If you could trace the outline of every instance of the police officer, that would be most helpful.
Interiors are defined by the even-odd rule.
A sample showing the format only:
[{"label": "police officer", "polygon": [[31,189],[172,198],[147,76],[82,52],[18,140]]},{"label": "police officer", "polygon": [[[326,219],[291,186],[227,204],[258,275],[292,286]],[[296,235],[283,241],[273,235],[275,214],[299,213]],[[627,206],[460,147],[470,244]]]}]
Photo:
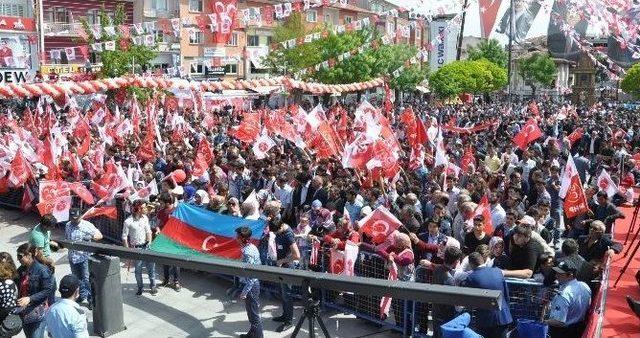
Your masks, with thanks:
[{"label": "police officer", "polygon": [[568,262],[562,261],[553,269],[556,273],[560,287],[558,292],[552,300],[549,319],[545,321],[549,326],[550,338],[555,338],[559,337],[566,338],[581,337],[585,327],[586,314],[590,306],[591,296],[591,291],[587,284],[576,279],[575,277],[577,269]]}]

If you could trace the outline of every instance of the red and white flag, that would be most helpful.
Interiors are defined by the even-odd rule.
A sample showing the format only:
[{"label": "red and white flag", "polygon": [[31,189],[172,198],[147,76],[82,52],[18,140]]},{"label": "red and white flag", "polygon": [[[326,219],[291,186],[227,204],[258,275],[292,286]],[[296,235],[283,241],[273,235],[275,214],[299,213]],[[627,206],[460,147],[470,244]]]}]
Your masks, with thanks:
[{"label": "red and white flag", "polygon": [[26,212],[30,210],[33,206],[33,202],[35,199],[35,197],[31,189],[28,185],[26,185],[23,191],[23,195],[21,203],[21,209]]},{"label": "red and white flag", "polygon": [[263,159],[267,157],[267,152],[277,144],[266,134],[261,134],[255,142],[252,148],[256,159]]},{"label": "red and white flag", "polygon": [[139,199],[146,200],[148,201],[150,196],[153,195],[158,195],[159,193],[156,181],[154,178],[148,185],[138,190],[134,193],[128,196],[129,201],[134,202],[134,201]]},{"label": "red and white flag", "polygon": [[[384,319],[388,316],[392,301],[392,297],[388,296],[381,297],[380,306],[380,318]],[[389,271],[388,280],[393,281],[398,280],[398,268],[395,262],[391,262],[388,266]]]},{"label": "red and white flag", "polygon": [[360,232],[365,234],[372,239],[372,242],[377,245],[385,241],[390,234],[399,228],[402,224],[388,209],[383,206],[379,206],[370,214],[358,222],[359,224]]},{"label": "red and white flag", "polygon": [[543,134],[538,125],[534,119],[530,119],[523,127],[521,131],[513,138],[513,142],[522,150],[525,150],[531,142],[543,136]]},{"label": "red and white flag", "polygon": [[95,207],[91,208],[86,212],[82,215],[82,219],[86,219],[94,217],[103,216],[104,216],[111,219],[117,220],[118,218],[117,210],[116,206],[105,206],[103,207]]},{"label": "red and white flag", "polygon": [[342,274],[346,276],[355,276],[355,264],[357,260],[359,250],[359,246],[351,241],[347,240],[345,244],[344,255],[344,269]]},{"label": "red and white flag", "polygon": [[597,181],[597,185],[599,189],[606,192],[609,198],[610,198],[615,195],[618,191],[618,187],[617,186],[605,169],[604,168],[598,177]]},{"label": "red and white flag", "polygon": [[582,138],[584,132],[583,128],[578,128],[572,132],[567,138],[568,138],[570,144],[568,145],[572,148],[573,144]]},{"label": "red and white flag", "polygon": [[318,265],[318,260],[320,248],[320,242],[315,240],[311,242],[313,243],[312,244],[310,258],[310,265]]},{"label": "red and white flag", "polygon": [[490,205],[488,201],[488,196],[484,195],[481,199],[474,212],[474,216],[483,215],[485,224],[484,230],[486,234],[493,234],[494,229],[493,227],[491,215]]},{"label": "red and white flag", "polygon": [[82,183],[78,182],[75,182],[70,185],[70,189],[77,195],[82,199],[82,201],[88,204],[94,204],[95,202],[94,196],[91,193]]},{"label": "red and white flag", "polygon": [[568,218],[572,218],[585,213],[589,210],[587,202],[577,169],[571,155],[569,155],[566,165],[561,177],[561,187],[559,193],[559,197],[563,198],[564,202],[564,211]]},{"label": "red and white flag", "polygon": [[36,205],[40,214],[40,215],[51,214],[56,218],[57,222],[65,222],[69,220],[69,211],[71,207],[71,196],[65,196],[63,197],[59,197],[52,201],[42,201]]},{"label": "red and white flag", "polygon": [[434,167],[438,167],[440,165],[445,165],[449,162],[446,153],[444,146],[443,138],[441,129],[439,129],[436,138],[436,149],[435,156]]},{"label": "red and white flag", "polygon": [[343,274],[344,268],[344,252],[334,249],[332,249],[330,253],[330,272],[334,274]]},{"label": "red and white flag", "polygon": [[15,187],[20,187],[26,183],[32,175],[30,166],[25,159],[20,150],[18,150],[10,166],[10,174],[8,179],[11,184]]}]

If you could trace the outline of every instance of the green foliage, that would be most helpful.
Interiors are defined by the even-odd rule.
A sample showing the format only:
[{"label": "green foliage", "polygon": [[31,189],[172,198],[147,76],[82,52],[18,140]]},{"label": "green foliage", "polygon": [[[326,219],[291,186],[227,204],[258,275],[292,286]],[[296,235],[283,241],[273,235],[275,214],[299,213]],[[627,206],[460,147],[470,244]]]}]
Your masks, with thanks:
[{"label": "green foliage", "polygon": [[[152,48],[142,45],[135,45],[130,41],[126,41],[127,46],[126,50],[122,48],[123,38],[119,35],[113,36],[109,36],[104,29],[105,26],[117,26],[125,22],[126,16],[123,5],[119,5],[113,17],[109,16],[103,7],[100,12],[102,35],[101,42],[110,41],[116,41],[116,51],[107,51],[105,50],[100,53],[100,57],[102,64],[102,69],[99,76],[103,78],[121,77],[126,74],[131,74],[137,70],[141,70],[143,66],[148,66],[151,60],[156,57],[156,53]],[[86,19],[82,18],[81,23],[86,33],[89,37],[89,43],[97,42]]]},{"label": "green foliage", "polygon": [[[330,33],[324,38],[297,46],[290,49],[280,49],[273,51],[265,58],[265,62],[275,73],[284,74],[296,73],[330,59],[336,59],[335,65],[327,69],[309,73],[304,79],[330,84],[339,84],[366,81],[382,75],[388,75],[403,65],[405,61],[417,54],[417,49],[407,45],[381,45],[377,49],[369,48],[360,53],[340,62],[337,61],[339,55],[356,49],[369,41],[380,41],[379,33],[374,29],[365,29],[358,31],[345,32],[340,34]],[[324,27],[318,27],[313,31],[307,30],[301,15],[296,13],[288,18],[285,23],[274,30],[274,42],[278,43],[305,35],[317,31],[321,31]],[[405,90],[412,89],[418,83],[425,79],[428,71],[426,67],[412,65],[391,81],[391,87]]]},{"label": "green foliage", "polygon": [[500,44],[496,39],[482,40],[477,46],[471,47],[468,51],[468,59],[473,61],[482,59],[486,59],[490,61],[503,68],[507,68],[508,62],[508,55],[504,48]]},{"label": "green foliage", "polygon": [[462,93],[486,94],[500,90],[507,84],[507,75],[505,69],[485,59],[481,59],[476,61],[455,61],[444,66],[430,76],[429,83],[431,88],[440,98],[449,98],[454,97]]},{"label": "green foliage", "polygon": [[635,97],[636,98],[640,98],[640,63],[637,63],[631,67],[627,72],[620,84],[620,88],[627,93]]},{"label": "green foliage", "polygon": [[528,57],[518,61],[518,72],[523,78],[532,88],[535,96],[536,87],[540,86],[550,86],[556,77],[557,68],[554,62],[548,54],[535,53]]}]

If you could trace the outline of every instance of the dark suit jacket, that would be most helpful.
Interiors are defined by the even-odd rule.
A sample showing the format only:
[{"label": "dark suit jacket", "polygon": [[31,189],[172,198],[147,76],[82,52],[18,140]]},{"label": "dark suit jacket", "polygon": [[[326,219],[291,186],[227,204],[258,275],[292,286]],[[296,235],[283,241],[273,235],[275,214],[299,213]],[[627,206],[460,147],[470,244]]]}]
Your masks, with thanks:
[{"label": "dark suit jacket", "polygon": [[313,200],[313,196],[315,192],[315,189],[310,185],[309,185],[305,201],[302,202],[300,201],[302,189],[305,185],[300,184],[298,185],[297,185],[293,192],[292,197],[292,206],[294,210],[301,207],[305,205],[309,205],[310,206]]},{"label": "dark suit jacket", "polygon": [[[328,193],[326,188],[322,187],[311,194],[311,202],[312,202],[317,199],[321,202],[323,207],[326,207],[326,205],[328,201]],[[309,198],[309,196],[306,197]]]},{"label": "dark suit jacket", "polygon": [[494,310],[477,310],[477,322],[480,327],[492,327],[506,325],[513,322],[508,303],[508,292],[507,285],[501,270],[498,268],[481,267],[473,271],[466,279],[464,286],[475,288],[494,290],[501,291],[502,293],[500,309]]}]

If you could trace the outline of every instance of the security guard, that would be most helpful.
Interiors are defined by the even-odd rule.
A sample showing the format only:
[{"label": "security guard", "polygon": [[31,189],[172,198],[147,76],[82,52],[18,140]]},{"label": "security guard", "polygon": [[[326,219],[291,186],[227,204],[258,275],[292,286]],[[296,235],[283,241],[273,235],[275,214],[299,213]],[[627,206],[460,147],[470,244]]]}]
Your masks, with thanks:
[{"label": "security guard", "polygon": [[586,314],[590,306],[591,297],[591,293],[590,289],[586,283],[576,280],[575,276],[577,269],[568,262],[562,262],[552,269],[556,272],[560,287],[558,293],[552,300],[549,319],[545,321],[549,326],[550,338],[577,338],[581,337],[585,327]]}]

